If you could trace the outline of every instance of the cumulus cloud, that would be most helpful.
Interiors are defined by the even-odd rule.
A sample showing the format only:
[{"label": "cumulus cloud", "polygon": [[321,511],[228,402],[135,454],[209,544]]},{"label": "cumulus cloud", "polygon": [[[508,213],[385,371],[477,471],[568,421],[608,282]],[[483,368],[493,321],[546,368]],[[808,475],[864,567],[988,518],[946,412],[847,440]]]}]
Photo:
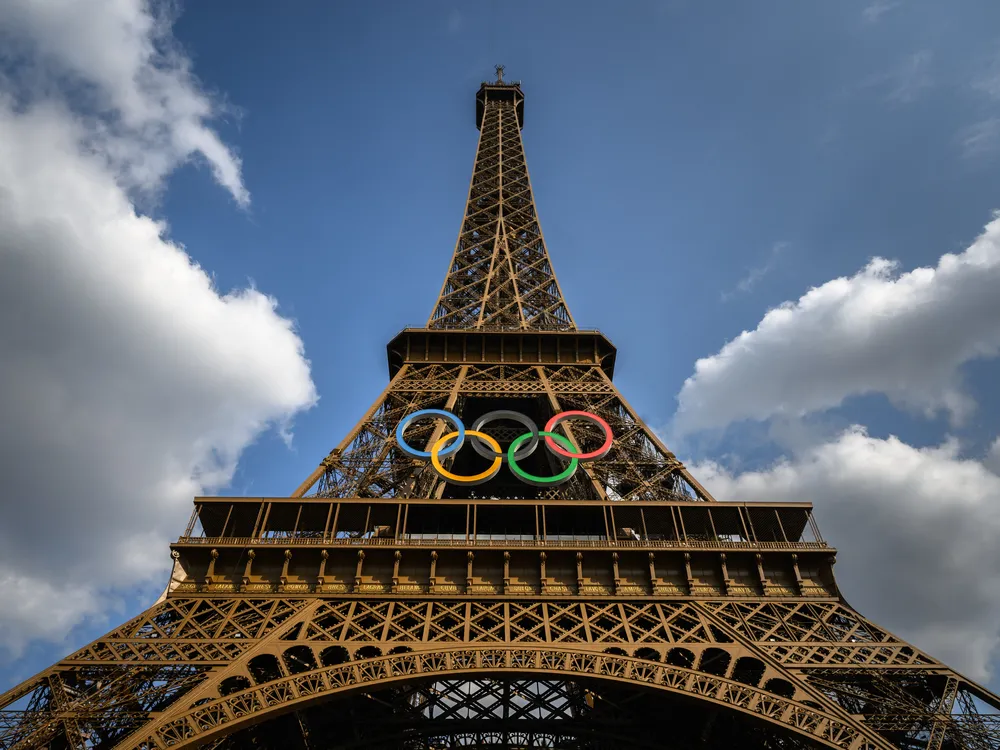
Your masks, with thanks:
[{"label": "cumulus cloud", "polygon": [[[873,439],[863,428],[854,427],[831,441],[779,462],[767,469],[734,475],[713,462],[691,468],[717,498],[740,501],[813,501],[824,537],[838,549],[837,578],[844,596],[865,615],[972,678],[982,680],[989,678],[989,664],[1000,652],[1000,581],[994,573],[1000,568],[1000,505],[1000,477],[979,461],[960,458],[958,442],[950,439],[935,447],[917,449],[895,438]],[[1000,457],[1000,440],[992,450]]]},{"label": "cumulus cloud", "polygon": [[854,276],[835,279],[808,291],[804,296],[768,312],[753,331],[745,331],[715,354],[697,361],[694,374],[687,379],[679,395],[674,429],[679,433],[724,426],[743,419],[764,420],[777,415],[795,417],[836,407],[852,395],[882,393],[897,403],[930,415],[945,410],[957,424],[976,407],[961,387],[960,367],[970,360],[997,356],[1000,347],[1000,219],[996,217],[963,253],[942,255],[936,266],[899,273],[897,263],[877,257]]},{"label": "cumulus cloud", "polygon": [[127,186],[153,191],[179,163],[197,156],[210,166],[215,177],[242,206],[249,203],[249,195],[242,181],[240,161],[209,126],[208,120],[219,113],[219,108],[200,88],[190,69],[190,62],[177,47],[171,35],[171,20],[166,3],[148,4],[142,0],[7,0],[0,8],[0,41],[27,71],[6,80],[7,86],[29,101],[55,89],[72,87],[73,99],[82,106],[75,113],[87,126],[84,136]]},{"label": "cumulus cloud", "polygon": [[88,1],[18,0],[0,5],[0,32],[19,58],[0,95],[0,320],[0,423],[0,470],[4,478],[0,556],[0,650],[15,655],[33,638],[61,639],[82,620],[103,610],[114,592],[152,580],[164,581],[169,561],[166,544],[184,526],[193,496],[228,484],[241,451],[267,428],[285,429],[296,413],[317,400],[302,344],[291,321],[278,314],[276,300],[252,288],[222,294],[161,223],[137,211],[132,199],[137,193],[157,191],[170,171],[191,158],[200,158],[239,204],[248,200],[237,159],[210,127],[217,110],[190,73],[188,61],[171,45],[168,20],[155,16],[140,0]]}]

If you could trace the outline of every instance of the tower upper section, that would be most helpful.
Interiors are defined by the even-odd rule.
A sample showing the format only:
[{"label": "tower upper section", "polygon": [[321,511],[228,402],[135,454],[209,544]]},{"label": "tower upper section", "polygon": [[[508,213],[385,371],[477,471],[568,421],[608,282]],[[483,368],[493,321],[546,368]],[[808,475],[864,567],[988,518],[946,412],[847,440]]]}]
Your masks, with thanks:
[{"label": "tower upper section", "polygon": [[498,80],[494,82],[483,82],[476,96],[476,127],[481,130],[486,108],[487,102],[505,102],[512,105],[516,114],[518,126],[523,128],[524,120],[524,96],[521,90],[519,81],[507,82],[502,81],[502,66],[498,66]]},{"label": "tower upper section", "polygon": [[476,120],[480,135],[466,209],[456,247],[435,308],[427,324],[430,329],[525,330],[567,331],[576,329],[549,260],[534,202],[520,131],[523,124],[524,97],[518,82],[503,82],[503,67],[497,66],[498,81],[482,84],[476,96]]}]

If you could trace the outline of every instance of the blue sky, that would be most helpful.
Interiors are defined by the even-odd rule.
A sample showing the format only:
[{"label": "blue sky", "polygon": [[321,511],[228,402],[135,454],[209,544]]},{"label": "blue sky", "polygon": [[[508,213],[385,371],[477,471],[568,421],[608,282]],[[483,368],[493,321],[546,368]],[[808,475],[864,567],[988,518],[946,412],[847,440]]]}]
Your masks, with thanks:
[{"label": "blue sky", "polygon": [[[291,14],[257,3],[236,24],[225,4],[186,8],[175,29],[205,83],[244,111],[219,132],[239,149],[254,202],[245,216],[195,168],[177,173],[162,207],[175,235],[226,290],[253,278],[299,325],[325,404],[296,420],[296,454],[290,457],[268,441],[249,453],[239,475],[253,481],[253,492],[280,493],[297,482],[348,428],[385,382],[384,344],[397,329],[426,321],[455,242],[477,138],[473,122],[473,93],[499,61],[522,83],[527,97],[525,140],[537,202],[553,261],[574,315],[582,326],[601,328],[620,348],[619,384],[648,421],[666,426],[693,362],[756,323],[766,309],[837,276],[853,274],[874,254],[897,258],[908,268],[935,262],[943,251],[963,249],[991,216],[1000,179],[983,159],[963,159],[960,131],[997,113],[970,85],[997,57],[1000,9],[986,3],[964,5],[966,16],[934,3],[901,5],[868,22],[863,4],[736,6],[723,13],[707,4],[633,4],[625,9],[582,3],[570,14],[557,4],[430,4],[376,15],[360,7],[314,5]],[[920,444],[937,439],[941,427],[886,414],[887,427]],[[769,270],[745,293],[737,285],[763,266]],[[976,395],[989,398],[988,375]],[[990,438],[988,420],[975,438]],[[879,402],[856,407],[883,411]]]},{"label": "blue sky", "polygon": [[[670,440],[683,458],[706,470],[719,489],[780,499],[816,499],[829,541],[841,548],[851,602],[878,604],[887,590],[906,591],[905,560],[928,539],[916,533],[893,538],[884,589],[844,558],[881,534],[881,521],[895,533],[914,493],[907,485],[926,473],[943,478],[935,497],[960,486],[983,500],[926,510],[928,525],[957,513],[956,534],[994,522],[990,449],[998,435],[997,326],[986,303],[964,312],[953,305],[930,321],[955,326],[967,314],[981,317],[949,376],[948,395],[939,381],[908,390],[921,365],[893,370],[893,362],[940,362],[946,357],[904,321],[878,339],[879,305],[845,308],[852,315],[868,310],[850,330],[892,352],[870,382],[828,383],[829,394],[761,407],[760,419],[734,408],[712,416],[677,419],[678,397],[687,379],[692,402],[746,388],[746,398],[767,400],[752,382],[695,376],[695,361],[713,357],[741,333],[755,331],[770,310],[841,278],[846,285],[876,256],[899,262],[888,280],[870,282],[876,296],[917,267],[935,267],[944,253],[963,253],[1000,209],[1000,4],[981,2],[300,3],[294,8],[264,2],[184,4],[169,33],[151,38],[190,61],[194,82],[176,73],[214,116],[202,118],[228,153],[160,143],[167,166],[151,178],[130,179],[141,160],[109,158],[111,182],[135,203],[137,213],[166,222],[165,236],[212,278],[220,295],[252,286],[277,301],[277,311],[254,319],[281,343],[276,349],[242,353],[262,375],[253,385],[255,418],[215,445],[228,411],[197,429],[226,458],[213,481],[199,458],[169,477],[200,491],[281,496],[290,493],[357,420],[386,384],[385,343],[401,328],[426,322],[456,240],[478,134],[474,126],[474,90],[502,62],[527,99],[523,136],[545,239],[570,309],[581,328],[599,328],[619,347],[616,383],[645,420]],[[194,490],[145,527],[140,519],[121,533],[141,532],[159,547],[148,573],[103,583],[96,561],[87,598],[42,637],[23,635],[30,611],[0,635],[8,637],[7,654],[0,648],[0,683],[11,684],[135,614],[163,583],[168,539],[178,536]],[[945,598],[958,619],[925,621],[903,601],[869,614],[989,680],[999,638],[990,581],[964,599],[959,592]],[[791,495],[815,486],[849,487],[883,460],[915,470],[884,489],[898,495],[876,514],[868,537],[851,526],[864,516],[864,496],[857,505]],[[109,118],[128,130],[107,66],[82,43],[79,54],[55,53],[68,69],[108,95],[108,108],[84,101],[82,117]],[[28,41],[23,58],[48,71],[45,47],[59,38],[59,20],[0,11],[0,31]],[[756,374],[781,383],[782,372],[809,372],[797,354],[764,335]],[[949,567],[942,585],[961,588],[963,576],[995,578],[997,556]],[[9,89],[29,102],[50,101],[35,80],[10,67]],[[974,296],[962,280],[914,298],[918,303]],[[818,472],[838,455],[849,457],[853,445],[867,469]],[[959,391],[975,403],[960,421],[941,404]],[[53,75],[69,108],[78,107],[74,82]],[[149,491],[140,472],[130,490],[136,503]],[[269,425],[291,422],[291,447]],[[841,437],[851,424],[866,428],[853,443]],[[283,363],[311,369],[292,382]],[[303,353],[279,321],[292,319]],[[841,340],[811,337],[828,354]],[[103,473],[116,472],[117,458],[107,454]],[[940,634],[962,632],[972,648]],[[951,471],[967,472],[966,485],[949,479]]]}]

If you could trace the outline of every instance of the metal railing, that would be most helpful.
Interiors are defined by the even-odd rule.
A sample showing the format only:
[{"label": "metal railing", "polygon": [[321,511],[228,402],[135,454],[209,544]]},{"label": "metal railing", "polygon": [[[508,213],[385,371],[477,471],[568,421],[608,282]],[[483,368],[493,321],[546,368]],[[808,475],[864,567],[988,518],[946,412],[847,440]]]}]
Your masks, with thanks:
[{"label": "metal railing", "polygon": [[256,546],[292,545],[297,546],[333,546],[398,547],[414,546],[514,548],[521,547],[607,548],[634,549],[638,548],[685,549],[748,549],[752,550],[783,549],[822,549],[828,546],[825,541],[776,542],[697,540],[639,540],[579,539],[486,539],[445,537],[410,539],[404,538],[350,537],[332,538],[298,537],[203,537],[181,536],[177,544]]}]

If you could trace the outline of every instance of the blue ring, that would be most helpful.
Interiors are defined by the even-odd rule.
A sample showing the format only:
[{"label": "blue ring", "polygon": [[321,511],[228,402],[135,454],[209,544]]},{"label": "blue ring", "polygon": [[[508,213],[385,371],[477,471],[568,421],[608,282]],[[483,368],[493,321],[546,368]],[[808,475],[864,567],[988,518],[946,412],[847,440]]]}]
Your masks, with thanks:
[{"label": "blue ring", "polygon": [[449,455],[460,450],[464,443],[465,437],[465,426],[457,417],[448,411],[437,409],[425,409],[410,414],[400,421],[397,427],[395,435],[397,444],[403,452],[415,458],[431,459],[431,453],[426,451],[419,451],[413,448],[405,441],[403,434],[409,425],[416,419],[426,415],[435,415],[442,418],[451,424],[458,433],[458,438],[448,447],[438,452],[439,457]]}]

